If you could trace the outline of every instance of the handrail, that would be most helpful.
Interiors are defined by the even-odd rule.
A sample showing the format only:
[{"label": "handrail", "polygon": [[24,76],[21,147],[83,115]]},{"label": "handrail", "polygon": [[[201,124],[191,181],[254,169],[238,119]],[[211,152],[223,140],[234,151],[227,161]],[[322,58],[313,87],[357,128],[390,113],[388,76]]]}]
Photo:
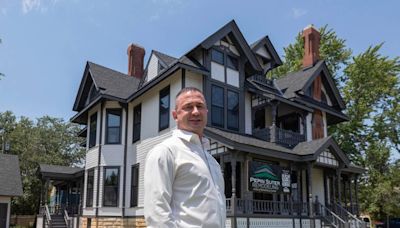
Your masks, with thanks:
[{"label": "handrail", "polygon": [[[346,215],[354,220],[359,226],[355,226],[358,227],[365,227],[363,223],[365,223],[359,219],[354,215],[351,213],[338,203],[337,202],[335,203],[337,207],[341,209],[342,211],[346,213]],[[349,218],[346,219],[349,220]]]},{"label": "handrail", "polygon": [[[334,220],[330,223],[336,228],[339,228],[346,227],[346,221],[345,221],[337,215],[335,213],[325,206],[319,203],[317,203],[321,208],[327,212],[333,217],[332,220]],[[326,217],[328,216],[324,215],[325,218],[328,218]]]},{"label": "handrail", "polygon": [[49,209],[47,203],[45,206],[45,212],[46,222],[50,227],[51,225],[51,218]]},{"label": "handrail", "polygon": [[71,219],[68,215],[68,213],[66,209],[64,209],[64,218],[67,228],[70,228],[70,221]]}]

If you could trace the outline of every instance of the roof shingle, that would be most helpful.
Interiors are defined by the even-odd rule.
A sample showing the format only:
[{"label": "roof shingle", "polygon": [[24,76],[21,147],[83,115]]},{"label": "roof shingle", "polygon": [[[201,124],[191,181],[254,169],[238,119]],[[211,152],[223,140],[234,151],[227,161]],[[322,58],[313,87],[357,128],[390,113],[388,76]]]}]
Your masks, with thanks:
[{"label": "roof shingle", "polygon": [[0,196],[22,196],[23,192],[20,172],[18,156],[14,155],[4,154],[0,154]]}]

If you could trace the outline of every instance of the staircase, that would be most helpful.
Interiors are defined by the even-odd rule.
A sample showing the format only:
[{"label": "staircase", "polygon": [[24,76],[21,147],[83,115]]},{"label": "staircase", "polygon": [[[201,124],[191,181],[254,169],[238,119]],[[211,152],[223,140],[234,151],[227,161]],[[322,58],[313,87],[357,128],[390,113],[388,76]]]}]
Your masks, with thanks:
[{"label": "staircase", "polygon": [[366,224],[348,211],[338,204],[334,205],[335,206],[329,208],[321,204],[317,201],[315,204],[316,214],[321,217],[322,224],[322,228],[323,227],[329,228],[327,227],[336,228],[366,228]]},{"label": "staircase", "polygon": [[67,224],[66,223],[63,215],[51,215],[51,228],[67,228]]}]

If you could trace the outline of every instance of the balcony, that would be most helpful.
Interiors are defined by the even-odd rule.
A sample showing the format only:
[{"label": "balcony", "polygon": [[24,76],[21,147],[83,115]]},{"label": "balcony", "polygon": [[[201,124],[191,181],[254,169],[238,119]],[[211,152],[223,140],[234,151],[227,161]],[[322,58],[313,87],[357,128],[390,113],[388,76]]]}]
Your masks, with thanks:
[{"label": "balcony", "polygon": [[297,133],[292,131],[279,128],[275,126],[271,126],[266,128],[260,129],[254,129],[253,132],[253,136],[259,139],[270,142],[274,142],[285,147],[291,148],[295,147],[298,143],[306,141],[305,140],[305,135]]}]

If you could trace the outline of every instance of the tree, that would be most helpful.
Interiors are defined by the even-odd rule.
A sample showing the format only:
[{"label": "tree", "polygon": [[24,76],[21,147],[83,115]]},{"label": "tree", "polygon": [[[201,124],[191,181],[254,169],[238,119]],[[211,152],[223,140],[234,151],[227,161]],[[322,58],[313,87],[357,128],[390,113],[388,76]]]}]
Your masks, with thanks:
[{"label": "tree", "polygon": [[[333,30],[325,26],[320,29],[321,38],[320,53],[321,58],[325,60],[330,71],[342,93],[342,97],[347,105],[345,113],[349,117],[350,121],[329,127],[329,131],[338,142],[342,149],[354,163],[366,167],[367,171],[362,178],[360,196],[362,209],[372,214],[374,218],[382,219],[386,216],[400,216],[400,205],[394,199],[400,199],[399,168],[400,160],[395,163],[390,163],[390,153],[395,151],[400,152],[400,91],[399,84],[400,62],[398,57],[390,59],[389,57],[382,56],[379,52],[383,44],[369,47],[365,52],[353,57],[350,49],[346,47],[344,39],[339,38]],[[297,71],[302,68],[302,63],[304,42],[299,33],[296,38],[295,42],[284,49],[285,53],[283,65],[270,73],[268,77],[279,78],[290,72]]]},{"label": "tree", "polygon": [[76,124],[69,123],[65,122],[61,119],[45,116],[33,121],[26,117],[22,117],[18,119],[9,111],[0,114],[0,126],[3,126],[5,138],[10,145],[10,149],[7,153],[18,155],[20,162],[20,167],[24,192],[23,196],[13,200],[12,207],[13,213],[18,214],[34,214],[38,212],[37,206],[39,205],[41,183],[36,173],[40,163],[59,165],[64,165],[68,166],[81,164],[85,154],[83,149],[79,146],[82,140],[76,136],[80,129]]}]

